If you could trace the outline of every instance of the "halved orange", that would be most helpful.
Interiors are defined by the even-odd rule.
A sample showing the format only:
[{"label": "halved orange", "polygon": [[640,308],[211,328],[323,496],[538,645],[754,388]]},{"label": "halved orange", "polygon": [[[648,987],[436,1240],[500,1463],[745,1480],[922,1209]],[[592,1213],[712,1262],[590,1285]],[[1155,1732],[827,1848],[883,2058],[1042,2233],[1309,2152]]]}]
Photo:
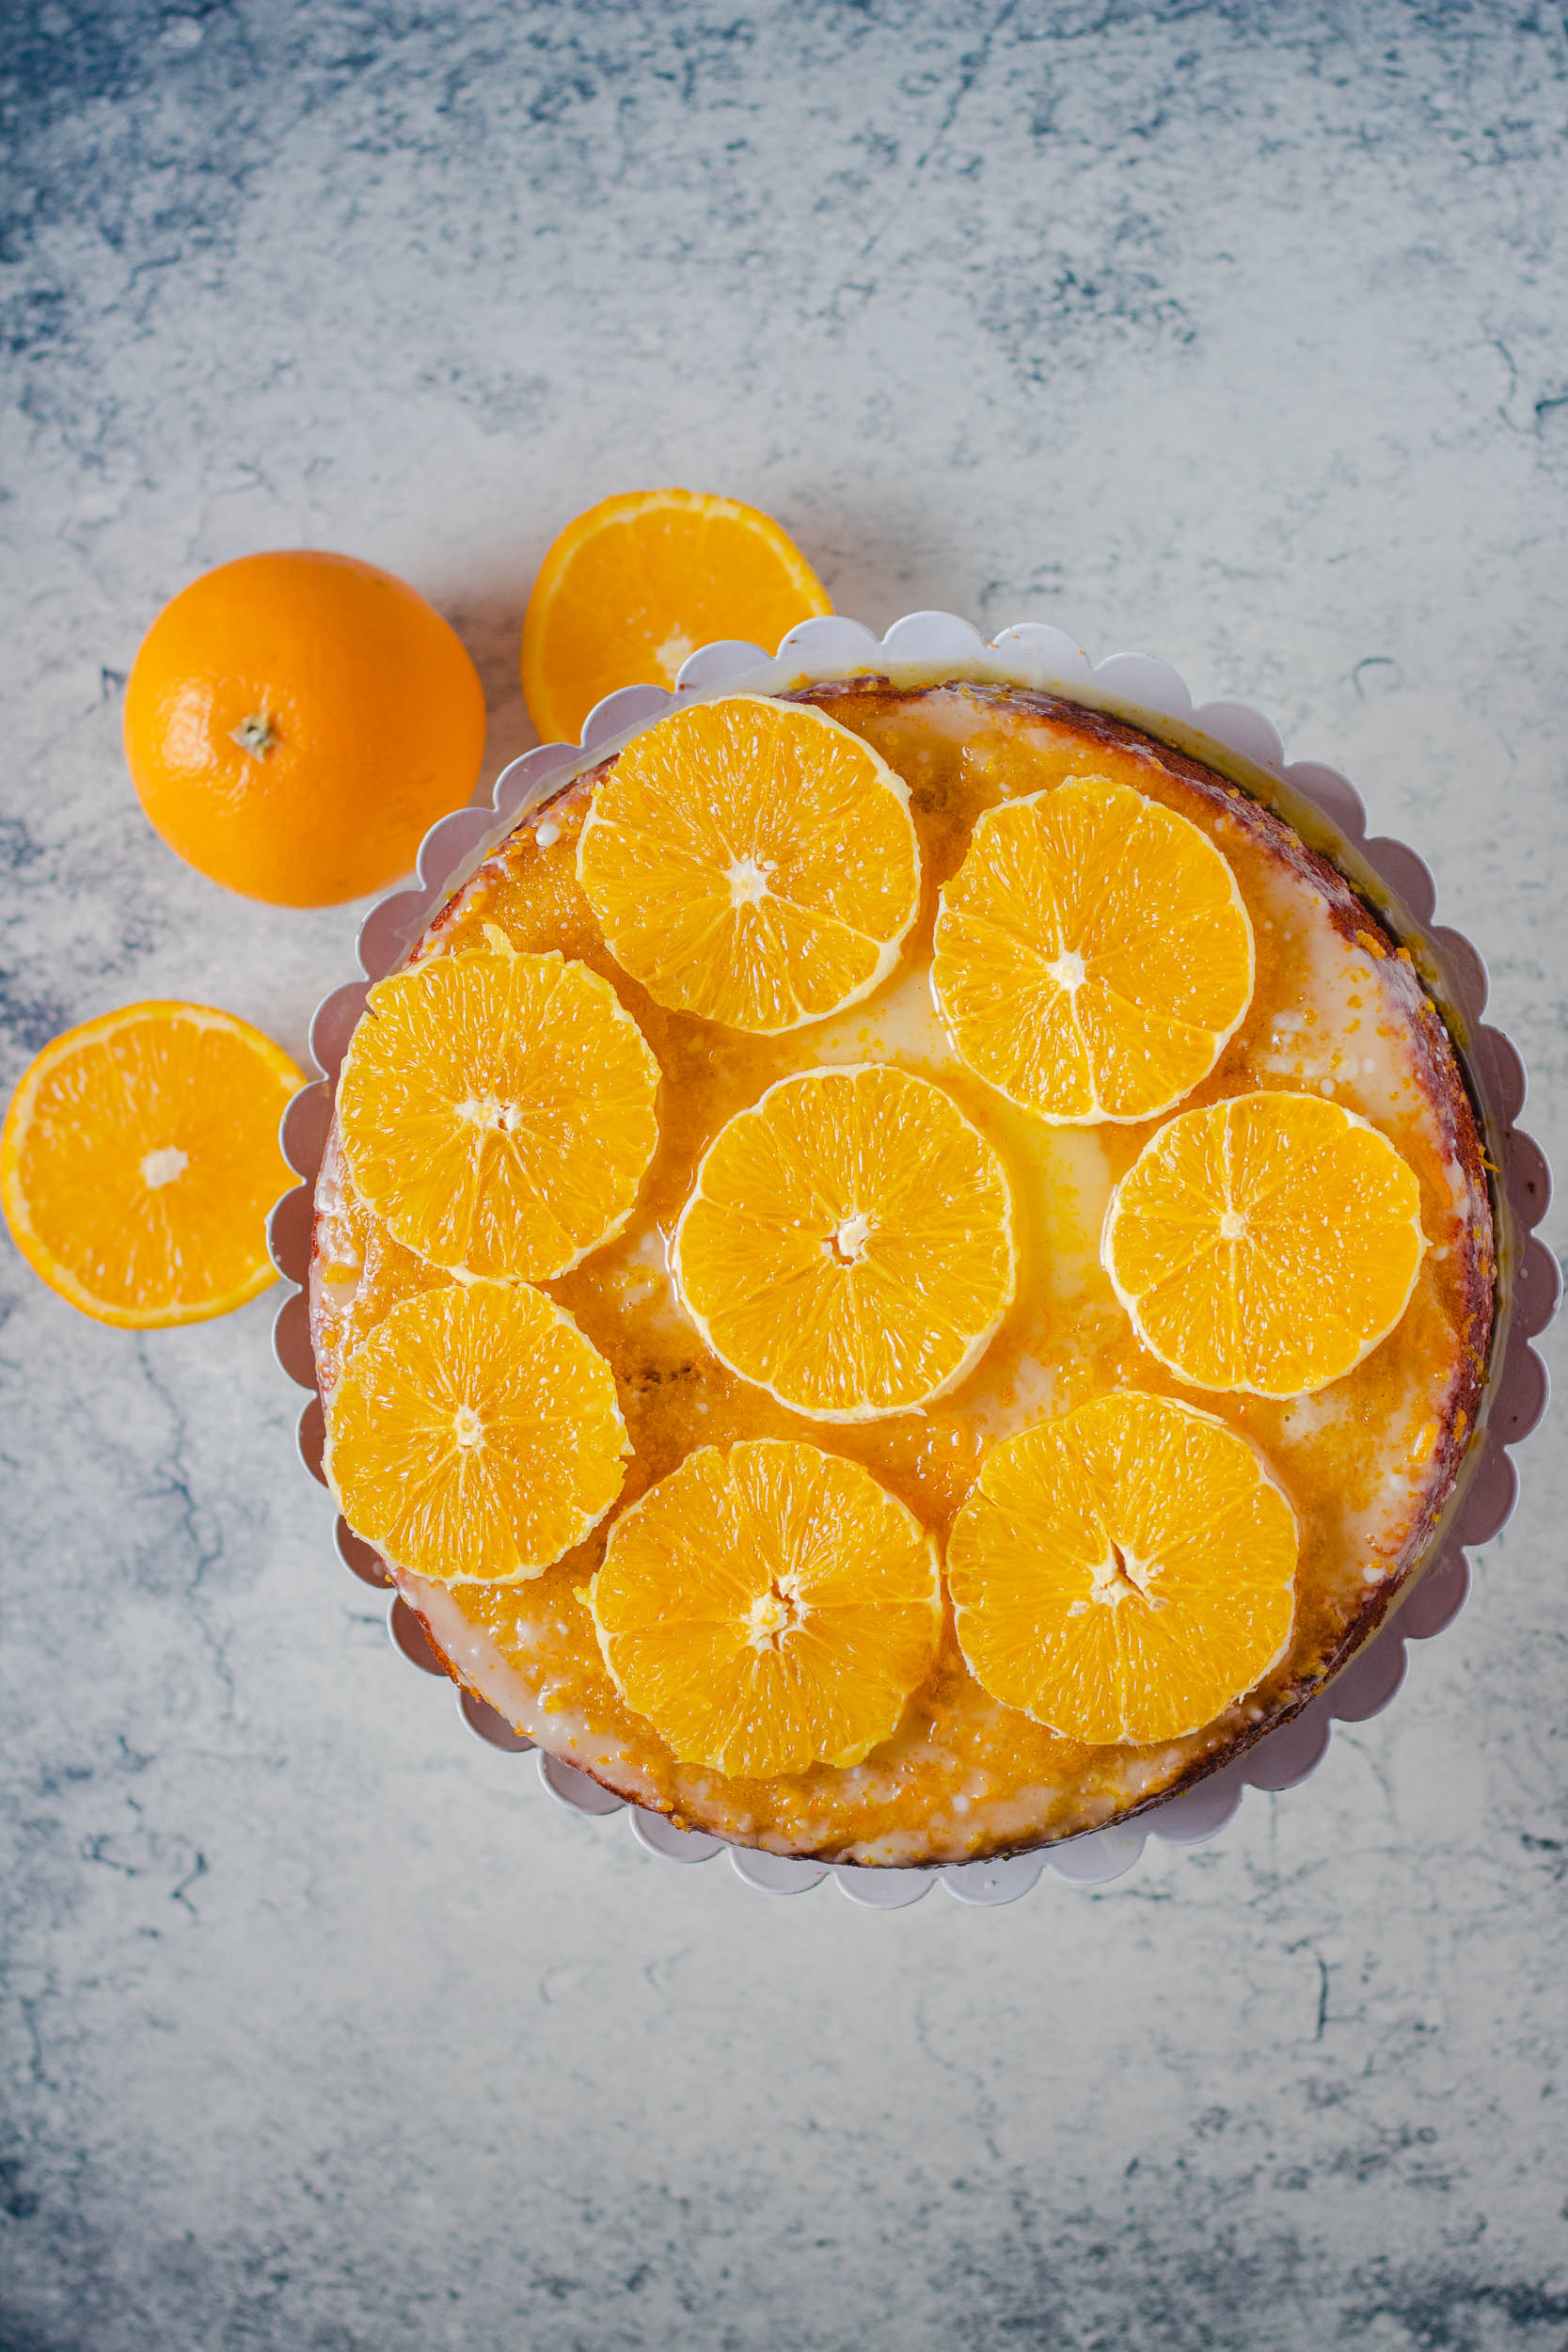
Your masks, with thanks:
[{"label": "halved orange", "polygon": [[180,1001],[150,1000],[102,1016],[55,1038],[23,1073],[0,1133],[0,1200],[16,1244],[40,1277],[76,1309],[104,1323],[135,1329],[178,1325],[223,1314],[257,1295],[276,1279],[267,1254],[265,1220],[293,1179],[277,1141],[281,1115],[305,1076],[285,1053],[251,1025],[222,1010]]},{"label": "halved orange", "polygon": [[889,1736],[934,1661],[942,1621],[936,1546],[910,1511],[859,1465],[804,1444],[765,1439],[695,1451],[615,1521],[590,1596],[605,1663],[629,1706],[647,1718],[680,1758],[740,1778],[800,1772],[816,1762],[850,1767]]},{"label": "halved orange", "polygon": [[827,1016],[864,996],[892,970],[919,905],[920,860],[906,785],[858,735],[816,710],[755,695],[735,695],[677,710],[631,741],[597,785],[578,845],[578,874],[612,955],[661,1005],[747,1031],[772,1035]]},{"label": "halved orange", "polygon": [[356,1186],[401,1242],[439,1265],[483,1277],[550,1279],[578,1263],[623,1226],[657,1144],[658,1066],[636,1024],[602,976],[556,953],[520,954],[506,948],[443,955],[397,974],[374,986],[344,1062],[338,1093],[340,1134]]},{"label": "halved orange", "polygon": [[1111,1197],[1101,1249],[1106,1270],[1145,1346],[1179,1376],[1200,1388],[1286,1397],[1319,1389],[1351,1370],[1396,1327],[1408,1304],[1425,1249],[1418,1179],[1388,1140],[1357,1114],[1318,1096],[1266,1090],[1180,1114],[1153,1135]]},{"label": "halved orange", "polygon": [[708,1150],[676,1232],[673,1259],[682,1296],[705,1342],[726,1364],[793,1409],[821,1420],[860,1421],[917,1408],[955,1386],[978,1359],[1014,1295],[1011,1193],[998,1154],[941,1087],[890,1066],[814,1071],[782,1079],[723,1128]]},{"label": "halved orange", "polygon": [[1123,1390],[1103,1394],[1060,1419],[1045,1422],[991,1447],[950,1535],[946,1564],[959,1645],[974,1677],[992,1696],[1067,1737],[1090,1744],[1169,1741],[1202,1727],[1259,1681],[1283,1656],[1291,1629],[1298,1537],[1293,1510],[1252,1446],[1215,1419],[1172,1399]]},{"label": "halved orange", "polygon": [[1085,777],[989,809],[977,821],[962,866],[942,892],[931,976],[938,1009],[964,1062],[1010,1099],[1054,1124],[1141,1121],[1174,1105],[1210,1073],[1246,1012],[1255,978],[1252,927],[1230,866],[1197,825],[1127,786]]},{"label": "halved orange", "polygon": [[762,511],[732,499],[681,489],[621,493],[578,516],[547,550],[530,597],[522,641],[522,684],[529,710],[542,739],[576,743],[591,708],[609,692],[638,682],[671,687],[688,655],[710,641],[746,639],[771,655],[784,635],[801,620],[832,612],[831,602],[819,580],[781,527]]},{"label": "halved orange", "polygon": [[450,1283],[399,1299],[349,1357],[328,1407],[325,1466],[330,1486],[351,1527],[398,1565],[442,1583],[506,1581],[535,1577],[587,1535],[620,1492],[629,1445],[610,1367],[562,1310],[529,1285]]}]

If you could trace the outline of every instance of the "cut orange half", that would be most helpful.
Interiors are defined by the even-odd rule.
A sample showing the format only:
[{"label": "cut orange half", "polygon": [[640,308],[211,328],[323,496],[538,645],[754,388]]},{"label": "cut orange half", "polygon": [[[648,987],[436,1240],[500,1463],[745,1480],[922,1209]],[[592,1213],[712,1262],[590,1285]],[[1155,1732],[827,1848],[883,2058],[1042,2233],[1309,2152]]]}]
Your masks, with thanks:
[{"label": "cut orange half", "polygon": [[818,711],[753,695],[737,695],[675,711],[630,743],[597,785],[578,845],[578,874],[615,960],[663,1006],[747,1031],[772,1035],[825,1017],[863,996],[890,973],[919,905],[920,860],[905,784],[856,734]]},{"label": "cut orange half", "polygon": [[0,1134],[0,1199],[18,1248],[42,1279],[78,1310],[104,1323],[134,1328],[180,1325],[216,1316],[246,1302],[276,1279],[266,1248],[266,1216],[294,1179],[277,1139],[281,1115],[305,1076],[288,1056],[251,1025],[219,1009],[175,1000],[137,1003],[67,1031],[43,1049],[22,1076]]},{"label": "cut orange half", "polygon": [[1201,1728],[1261,1679],[1283,1656],[1291,1632],[1298,1541],[1294,1512],[1252,1446],[1214,1419],[1171,1399],[1126,1390],[1110,1393],[993,1446],[952,1529],[946,1561],[958,1640],[974,1676],[992,1696],[1067,1737],[1091,1745],[1169,1741]]},{"label": "cut orange half", "polygon": [[544,559],[530,598],[522,640],[522,684],[529,710],[543,741],[577,742],[591,708],[609,692],[641,682],[671,688],[689,654],[715,640],[747,640],[771,656],[785,634],[802,620],[832,610],[820,580],[782,528],[763,512],[732,499],[676,488],[611,496],[578,516],[557,538]]},{"label": "cut orange half", "polygon": [[705,1342],[724,1363],[794,1410],[825,1420],[858,1421],[917,1408],[956,1385],[980,1356],[1014,1294],[1011,1197],[1001,1159],[942,1088],[892,1067],[869,1066],[787,1076],[724,1127],[707,1152],[676,1232],[674,1261],[682,1296]]},{"label": "cut orange half", "polygon": [[807,1444],[765,1439],[697,1450],[615,1521],[590,1597],[607,1668],[630,1707],[649,1720],[679,1758],[742,1778],[800,1772],[816,1762],[850,1767],[895,1731],[910,1696],[931,1670],[942,1628],[941,1586],[934,1543],[908,1510],[860,1466]]},{"label": "cut orange half", "polygon": [[1170,1108],[1208,1074],[1247,1011],[1255,977],[1252,927],[1230,867],[1198,826],[1129,787],[1086,777],[986,811],[976,823],[963,865],[942,892],[931,976],[938,1009],[964,1062],[1008,1098],[1054,1124],[1142,1120]]},{"label": "cut orange half", "polygon": [[1386,1138],[1356,1114],[1317,1096],[1268,1090],[1180,1114],[1151,1137],[1111,1198],[1102,1236],[1102,1263],[1145,1346],[1179,1376],[1201,1388],[1285,1398],[1319,1389],[1351,1370],[1396,1327],[1406,1309],[1425,1249],[1418,1179]]},{"label": "cut orange half", "polygon": [[578,1263],[624,1225],[657,1144],[658,1066],[636,1024],[602,976],[558,954],[517,954],[509,948],[445,955],[397,974],[374,986],[344,1062],[337,1098],[340,1133],[356,1187],[400,1241],[437,1265],[484,1278],[552,1279]]},{"label": "cut orange half", "polygon": [[448,1283],[398,1300],[349,1358],[328,1406],[326,1469],[330,1486],[353,1530],[402,1566],[441,1582],[507,1581],[535,1577],[587,1535],[620,1492],[629,1446],[610,1367],[562,1310],[530,1286]]}]

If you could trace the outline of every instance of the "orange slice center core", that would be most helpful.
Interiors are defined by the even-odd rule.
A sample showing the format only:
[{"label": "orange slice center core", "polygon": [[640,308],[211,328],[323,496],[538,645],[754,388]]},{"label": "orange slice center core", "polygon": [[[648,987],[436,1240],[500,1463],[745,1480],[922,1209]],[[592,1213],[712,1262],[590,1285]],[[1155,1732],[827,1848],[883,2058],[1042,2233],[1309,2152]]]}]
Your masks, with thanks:
[{"label": "orange slice center core", "polygon": [[492,1094],[482,1097],[467,1097],[455,1106],[456,1117],[480,1128],[509,1132],[515,1130],[521,1122],[521,1108],[516,1104],[503,1101]]},{"label": "orange slice center core", "polygon": [[776,869],[772,862],[746,855],[736,858],[727,869],[725,878],[728,882],[732,908],[759,904],[768,895],[771,877]]},{"label": "orange slice center core", "polygon": [[1093,1570],[1092,1601],[1113,1605],[1135,1597],[1152,1609],[1161,1606],[1149,1590],[1150,1566],[1112,1540],[1107,1559]]},{"label": "orange slice center core", "polygon": [[864,1257],[867,1242],[873,1231],[869,1217],[863,1212],[856,1212],[842,1222],[828,1239],[827,1249],[836,1263],[847,1265],[856,1263]]},{"label": "orange slice center core", "polygon": [[149,1152],[140,1162],[140,1172],[144,1184],[150,1189],[158,1189],[178,1179],[188,1166],[188,1155],[178,1148],[170,1146]]},{"label": "orange slice center core", "polygon": [[677,628],[669,633],[655,650],[654,660],[663,672],[670,685],[673,685],[680,668],[696,648],[695,642],[689,633]]},{"label": "orange slice center core", "polygon": [[783,1647],[785,1637],[801,1623],[806,1613],[791,1580],[780,1577],[773,1580],[768,1589],[752,1603],[748,1619],[748,1642],[753,1650],[777,1652]]}]

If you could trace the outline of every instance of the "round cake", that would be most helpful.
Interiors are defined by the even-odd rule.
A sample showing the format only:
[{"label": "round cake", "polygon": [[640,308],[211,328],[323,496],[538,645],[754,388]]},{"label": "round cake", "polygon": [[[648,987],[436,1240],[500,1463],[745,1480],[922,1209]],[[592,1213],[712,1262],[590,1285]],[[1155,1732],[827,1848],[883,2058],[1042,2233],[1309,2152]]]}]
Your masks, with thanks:
[{"label": "round cake", "polygon": [[[752,1004],[695,930],[659,961],[639,923],[635,835],[623,818],[644,736],[531,810],[442,909],[356,1032],[316,1191],[309,1311],[333,1488],[457,1678],[539,1746],[677,1823],[782,1854],[897,1867],[973,1861],[1098,1830],[1212,1772],[1295,1712],[1368,1639],[1424,1562],[1475,1434],[1493,1328],[1494,1226],[1479,1129],[1453,1044],[1408,948],[1320,850],[1241,786],[1113,716],[1040,691],[960,678],[916,686],[862,676],[775,697],[868,748],[874,794],[826,861],[886,885],[879,914],[817,930],[790,965],[788,1005]],[[801,1468],[882,1578],[877,1673],[827,1729],[760,1730],[690,1668],[691,1620],[736,1537],[730,1489]],[[536,1494],[502,1541],[442,1521],[440,1574],[393,1556],[385,1497],[397,1487],[404,1528],[434,1524],[391,1434],[411,1349],[467,1362],[516,1344],[579,1400],[554,1453],[529,1454]],[[614,1112],[589,1136],[593,1201],[542,1174],[507,1205],[413,1183],[428,1021],[560,1038],[550,1086],[595,1086]],[[898,1348],[824,1318],[867,1247],[860,1199],[774,1291],[807,1301],[789,1344],[756,1320],[745,1186],[800,1182],[801,1140],[839,1129],[897,1136],[927,1256],[907,1281]],[[1341,1312],[1298,1334],[1244,1284],[1213,1306],[1170,1238],[1199,1164],[1229,1172],[1288,1128],[1297,1187],[1255,1184],[1278,1263],[1321,1248],[1313,1168],[1341,1171],[1364,1250],[1336,1258]],[[1069,1068],[1026,1006],[1028,892],[1133,907],[1119,937],[1123,996],[1139,997],[1139,960],[1178,976],[1143,994],[1143,1060],[1095,1041],[1084,957],[1064,947],[1042,969],[1088,1043]],[[1120,1533],[1075,1599],[1053,1566],[1081,1478],[1116,1481],[1130,1528],[1157,1486],[1168,1518],[1189,1479],[1192,1581],[1155,1583]],[[784,1670],[833,1559],[812,1587],[773,1584],[747,1601],[748,1661]],[[783,886],[741,844],[729,870],[736,909]],[[515,1112],[473,1080],[462,1117],[505,1134]],[[478,1419],[459,1403],[452,1445],[482,1451]],[[798,1254],[801,1216],[778,1212],[768,1232]],[[922,1181],[962,1214],[919,1209]],[[911,1341],[909,1312],[942,1302]]]}]

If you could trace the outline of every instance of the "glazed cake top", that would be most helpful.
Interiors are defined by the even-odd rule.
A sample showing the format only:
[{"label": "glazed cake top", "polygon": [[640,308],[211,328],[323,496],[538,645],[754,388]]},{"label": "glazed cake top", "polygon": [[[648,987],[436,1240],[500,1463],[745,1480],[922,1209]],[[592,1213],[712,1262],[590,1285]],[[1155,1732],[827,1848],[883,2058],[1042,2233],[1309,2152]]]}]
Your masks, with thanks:
[{"label": "glazed cake top", "polygon": [[[1295,1708],[1375,1626],[1420,1558],[1474,1424],[1490,1332],[1493,1233],[1475,1123],[1449,1038],[1407,956],[1338,875],[1279,820],[1222,778],[1116,722],[1040,694],[958,683],[910,691],[863,680],[810,690],[809,699],[871,742],[908,784],[925,867],[922,910],[895,971],[872,995],[839,1015],[776,1038],[744,1036],[661,1009],[610,960],[576,877],[575,848],[594,779],[585,776],[522,823],[433,924],[413,960],[483,944],[487,923],[521,950],[557,948],[605,975],[640,1025],[663,1072],[659,1148],[628,1226],[572,1272],[545,1286],[611,1361],[634,1449],[622,1502],[629,1502],[694,1447],[759,1436],[803,1437],[860,1460],[942,1539],[991,1441],[1110,1389],[1133,1387],[1202,1404],[1256,1444],[1294,1503],[1302,1536],[1294,1626],[1287,1654],[1260,1685],[1205,1729],[1157,1748],[1085,1748],[999,1705],[972,1679],[949,1627],[937,1665],[895,1735],[857,1766],[747,1782],[678,1762],[609,1679],[583,1592],[602,1553],[606,1527],[531,1582],[438,1587],[392,1567],[452,1668],[531,1738],[633,1800],[703,1829],[785,1852],[890,1864],[964,1860],[1093,1828],[1215,1765]],[[1408,1310],[1391,1336],[1350,1374],[1314,1395],[1282,1401],[1187,1391],[1140,1345],[1100,1264],[1100,1231],[1111,1189],[1158,1124],[1053,1128],[1013,1107],[959,1064],[933,1009],[928,973],[936,899],[985,807],[1087,774],[1128,784],[1196,822],[1227,860],[1253,921],[1258,972],[1247,1017],[1183,1108],[1265,1088],[1321,1093],[1372,1121],[1418,1174],[1428,1249]],[[705,1148],[726,1120],[792,1071],[885,1061],[940,1081],[1002,1154],[1013,1184],[1020,1264],[1016,1300],[984,1356],[958,1387],[916,1413],[824,1431],[736,1377],[704,1347],[669,1277],[668,1242]],[[318,1189],[311,1313],[323,1393],[327,1402],[345,1356],[402,1295],[445,1279],[400,1246],[356,1196],[334,1141]]]}]

